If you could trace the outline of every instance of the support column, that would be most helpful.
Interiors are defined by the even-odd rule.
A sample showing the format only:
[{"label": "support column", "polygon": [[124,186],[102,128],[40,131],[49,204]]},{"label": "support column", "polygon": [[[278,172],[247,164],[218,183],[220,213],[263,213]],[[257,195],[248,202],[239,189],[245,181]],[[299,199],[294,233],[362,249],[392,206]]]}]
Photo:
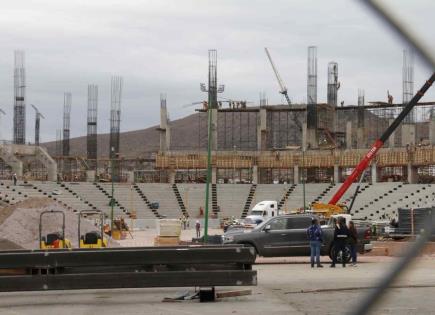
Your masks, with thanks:
[{"label": "support column", "polygon": [[212,167],[212,171],[211,169],[212,173],[211,184],[216,184],[217,182],[217,169],[216,167]]},{"label": "support column", "polygon": [[347,121],[346,126],[346,148],[348,149],[352,149],[352,123],[351,121]]},{"label": "support column", "polygon": [[334,175],[333,180],[334,178],[334,183],[337,184],[341,182],[340,177],[340,167],[338,165],[334,165]]},{"label": "support column", "polygon": [[418,176],[417,167],[414,166],[410,163],[408,163],[407,168],[407,173],[408,183],[410,184],[414,184],[418,183]]},{"label": "support column", "polygon": [[165,106],[161,105],[160,110],[160,125],[158,129],[160,134],[160,152],[165,152],[169,150],[170,140],[170,133],[169,128],[167,111],[166,104],[163,105]]},{"label": "support column", "polygon": [[[393,148],[395,147],[395,144],[396,132],[393,132],[390,136],[388,142],[388,147]],[[389,125],[391,125],[394,120],[395,119],[389,119]]]},{"label": "support column", "polygon": [[408,145],[415,145],[416,141],[416,128],[415,124],[403,124],[402,127],[401,139],[402,141],[402,147],[406,147]]},{"label": "support column", "polygon": [[306,123],[303,123],[302,128],[302,142],[303,150],[316,149],[318,148],[317,134],[317,130],[313,128],[308,128]]},{"label": "support column", "polygon": [[170,184],[174,184],[175,183],[176,171],[174,169],[170,169],[169,171],[168,169],[168,174],[169,182]]},{"label": "support column", "polygon": [[89,182],[94,182],[95,180],[96,171],[94,170],[87,170],[86,173],[86,181]]},{"label": "support column", "polygon": [[212,113],[212,118],[211,133],[212,131],[211,139],[212,147],[211,145],[211,150],[213,151],[217,151],[217,138],[218,140],[217,133],[217,129],[218,131],[217,125],[218,119],[217,114],[218,116],[218,111],[215,107],[211,109]]},{"label": "support column", "polygon": [[300,183],[299,178],[299,167],[300,166],[296,165],[294,167],[294,184],[298,184]]},{"label": "support column", "polygon": [[376,183],[378,182],[377,167],[376,163],[372,163],[371,166],[371,174],[372,184]]},{"label": "support column", "polygon": [[435,120],[431,119],[429,123],[429,141],[431,145],[435,145]]},{"label": "support column", "polygon": [[260,108],[259,114],[257,122],[257,150],[262,151],[266,150],[266,141],[267,121],[267,113],[265,108]]},{"label": "support column", "polygon": [[130,183],[134,183],[134,172],[132,171],[128,171],[127,174],[127,182]]},{"label": "support column", "polygon": [[256,165],[255,164],[252,168],[252,184],[258,184],[259,175],[258,172],[259,174],[258,166]]}]

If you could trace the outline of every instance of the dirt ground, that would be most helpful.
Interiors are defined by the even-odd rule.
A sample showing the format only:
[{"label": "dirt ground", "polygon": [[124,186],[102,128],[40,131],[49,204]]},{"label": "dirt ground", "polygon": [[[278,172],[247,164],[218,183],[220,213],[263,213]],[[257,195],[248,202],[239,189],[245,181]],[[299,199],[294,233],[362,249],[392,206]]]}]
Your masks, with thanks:
[{"label": "dirt ground", "polygon": [[[0,241],[0,250],[4,250],[21,248],[30,249],[39,249],[39,230],[40,214],[44,211],[57,210],[65,212],[65,235],[72,243],[73,247],[77,247],[78,239],[78,215],[72,211],[65,208],[59,204],[48,198],[31,198],[11,206],[0,209]],[[42,235],[49,233],[57,232],[62,230],[62,218],[60,214],[49,214],[44,216],[42,222]],[[96,229],[90,221],[82,220],[82,233]]]}]

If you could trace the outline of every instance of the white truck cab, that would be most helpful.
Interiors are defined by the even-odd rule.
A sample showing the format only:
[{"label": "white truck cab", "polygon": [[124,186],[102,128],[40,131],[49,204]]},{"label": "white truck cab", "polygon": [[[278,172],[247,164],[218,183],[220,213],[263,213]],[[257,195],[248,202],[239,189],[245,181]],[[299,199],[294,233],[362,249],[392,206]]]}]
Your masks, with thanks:
[{"label": "white truck cab", "polygon": [[278,205],[277,201],[262,201],[258,203],[257,203],[252,209],[250,213],[246,218],[258,224],[268,219],[278,215]]}]

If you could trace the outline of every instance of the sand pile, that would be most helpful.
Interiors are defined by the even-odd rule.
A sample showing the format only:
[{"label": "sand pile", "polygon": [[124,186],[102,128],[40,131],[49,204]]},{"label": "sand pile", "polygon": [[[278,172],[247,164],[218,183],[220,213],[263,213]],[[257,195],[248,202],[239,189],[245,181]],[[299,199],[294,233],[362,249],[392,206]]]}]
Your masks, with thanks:
[{"label": "sand pile", "polygon": [[[78,248],[78,214],[66,209],[57,203],[48,198],[30,198],[23,202],[7,207],[0,209],[0,240],[3,239],[9,241],[4,243],[9,245],[14,244],[19,248],[20,247],[27,249],[39,249],[39,224],[41,212],[49,210],[62,210],[65,214],[65,237],[71,241],[73,248]],[[42,221],[43,225],[42,231],[42,235],[59,231],[62,229],[62,216],[59,214],[49,214],[44,216]],[[81,234],[97,229],[91,220],[82,219],[81,226]],[[1,249],[10,249],[8,248],[0,248]]]}]

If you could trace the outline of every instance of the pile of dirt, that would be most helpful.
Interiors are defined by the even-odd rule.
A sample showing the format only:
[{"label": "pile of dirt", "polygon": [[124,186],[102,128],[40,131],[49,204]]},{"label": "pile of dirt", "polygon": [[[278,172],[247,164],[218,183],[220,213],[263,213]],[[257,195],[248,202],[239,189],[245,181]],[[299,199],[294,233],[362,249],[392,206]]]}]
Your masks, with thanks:
[{"label": "pile of dirt", "polygon": [[[39,249],[39,231],[40,215],[43,211],[58,210],[65,212],[65,237],[71,241],[73,248],[78,248],[78,214],[70,210],[66,209],[59,204],[48,198],[31,198],[9,207],[6,207],[0,210],[0,240],[4,239],[5,241],[0,243],[0,250],[11,249],[11,247],[30,249]],[[62,217],[60,213],[47,214],[43,216],[42,225],[42,235],[49,233],[57,232],[62,230]],[[91,220],[82,220],[81,225],[81,234],[97,229]]]}]

